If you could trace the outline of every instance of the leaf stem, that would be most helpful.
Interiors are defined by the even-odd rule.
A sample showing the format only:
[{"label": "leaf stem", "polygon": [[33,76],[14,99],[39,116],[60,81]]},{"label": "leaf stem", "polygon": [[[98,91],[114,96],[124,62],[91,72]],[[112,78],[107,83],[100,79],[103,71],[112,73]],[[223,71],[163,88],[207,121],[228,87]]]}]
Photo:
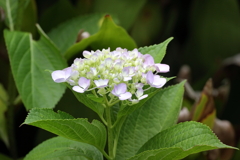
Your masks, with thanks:
[{"label": "leaf stem", "polygon": [[106,121],[103,117],[102,115],[98,114],[98,115],[104,124],[107,126],[107,122]]},{"label": "leaf stem", "polygon": [[100,150],[106,159],[111,160],[111,156],[110,158],[109,155],[104,151],[102,151]]}]

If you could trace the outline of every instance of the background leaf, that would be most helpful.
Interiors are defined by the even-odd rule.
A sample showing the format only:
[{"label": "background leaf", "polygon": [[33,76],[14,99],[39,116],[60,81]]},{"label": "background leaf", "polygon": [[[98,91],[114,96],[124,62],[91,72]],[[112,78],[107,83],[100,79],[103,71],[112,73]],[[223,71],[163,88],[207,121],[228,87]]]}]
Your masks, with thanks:
[{"label": "background leaf", "polygon": [[[156,150],[160,149],[159,151],[160,155],[162,151],[167,149],[168,151],[164,154],[173,154],[170,152],[175,152],[174,155],[174,159],[172,156],[172,160],[178,160],[183,158],[191,154],[197,153],[203,151],[215,149],[220,148],[229,148],[236,149],[236,148],[222,144],[209,127],[200,123],[191,121],[192,122],[187,122],[181,123],[165,130],[161,132],[152,138],[142,146],[138,152],[139,153],[143,153],[136,156],[134,157],[140,157],[145,154],[148,152],[150,153],[150,155],[154,152],[156,153]],[[182,150],[182,151],[178,150],[178,148]],[[146,153],[144,153],[144,151],[148,151]],[[153,151],[149,151],[150,150],[154,150]]]},{"label": "background leaf", "polygon": [[148,141],[151,138],[163,130],[175,124],[181,107],[182,99],[184,88],[183,89],[184,82],[161,90],[154,96],[150,99],[140,108],[135,111],[127,117],[121,129],[117,149],[117,159],[126,159],[131,157],[135,155],[142,145]]},{"label": "background leaf", "polygon": [[193,107],[191,113],[192,111],[192,119],[193,121],[202,122],[202,123],[207,125],[211,128],[213,129],[214,124],[216,116],[216,111],[213,97],[212,92],[213,94],[213,88],[212,79],[209,79],[206,83],[199,99],[195,105]]},{"label": "background leaf", "polygon": [[56,44],[56,46],[60,49],[61,53],[63,53],[67,51],[67,49],[76,43],[77,37],[80,31],[81,30],[89,32],[90,35],[95,34],[99,29],[99,22],[102,17],[102,14],[89,14],[91,15],[79,16],[77,17],[67,21],[61,24],[60,25],[49,32],[48,35],[52,41]]},{"label": "background leaf", "polygon": [[7,131],[6,117],[7,107],[8,101],[8,97],[7,93],[4,88],[2,84],[0,82],[0,137],[3,141],[5,144],[5,145],[9,147],[9,143]]},{"label": "background leaf", "polygon": [[11,31],[16,30],[20,30],[29,31],[33,33],[35,33],[35,32],[36,14],[37,16],[36,10],[35,1],[33,0],[0,0],[0,6],[3,8],[5,16],[5,22],[6,26],[8,26]]},{"label": "background leaf", "polygon": [[[39,6],[41,5],[40,3],[44,4],[45,6],[43,12],[40,16],[39,19],[39,23],[40,25],[46,33],[47,32],[49,31],[53,28],[57,26],[63,22],[68,20],[78,15],[78,11],[76,9],[69,0],[59,0],[57,1],[38,1]],[[47,2],[46,3],[46,4],[43,3]],[[40,10],[39,12],[41,12]]]},{"label": "background leaf", "polygon": [[18,2],[18,0],[0,0],[0,6],[3,7],[4,11],[5,11],[6,17],[5,21],[6,25],[10,28],[9,29],[13,31],[14,30],[17,18]]},{"label": "background leaf", "polygon": [[11,160],[13,159],[9,157],[0,153],[0,159],[3,160]]},{"label": "background leaf", "polygon": [[9,55],[10,61],[11,66],[16,85],[20,94],[26,109],[37,108],[53,108],[61,97],[65,89],[64,85],[55,84],[51,78],[51,75],[45,71],[46,69],[53,70],[62,69],[68,66],[58,50],[43,32],[40,28],[38,28],[41,35],[40,41],[34,41],[29,33],[18,32],[16,31],[12,32],[7,30],[4,31],[4,35]]},{"label": "background leaf", "polygon": [[79,52],[83,50],[87,47],[89,46],[94,50],[111,47],[111,50],[115,50],[118,47],[126,48],[130,50],[136,48],[136,44],[134,41],[122,27],[116,25],[113,21],[111,17],[112,16],[106,15],[103,20],[102,25],[100,29],[97,33],[93,35],[88,38],[82,40],[78,43],[75,44],[67,50],[64,56],[68,59]]},{"label": "background leaf", "polygon": [[169,42],[174,38],[172,37],[169,38],[163,42],[157,45],[150,46],[146,47],[142,47],[138,49],[140,53],[141,52],[143,54],[149,54],[153,56],[155,63],[160,63],[165,55],[166,53],[167,46]]},{"label": "background leaf", "polygon": [[126,0],[117,0],[113,1],[109,0],[99,0],[94,2],[93,10],[96,12],[111,14],[115,16],[120,20],[121,24],[124,28],[129,29],[132,25],[138,14],[139,13],[146,2],[146,0],[134,0],[130,1]]},{"label": "background leaf", "polygon": [[50,160],[48,159],[55,160],[65,159],[72,160],[103,160],[103,157],[100,151],[95,148],[95,147],[88,144],[74,141],[61,137],[57,137],[50,139],[42,143],[36,147],[28,154],[26,156],[23,160]]},{"label": "background leaf", "polygon": [[90,144],[95,146],[96,147],[101,151],[103,151],[105,146],[106,140],[106,130],[104,126],[100,121],[94,120],[90,123],[85,119],[81,118],[75,119],[67,113],[59,111],[56,113],[50,109],[39,109],[35,108],[31,110],[30,111],[24,123],[22,124],[27,124],[35,126],[46,130],[53,133],[64,137],[73,140]]}]

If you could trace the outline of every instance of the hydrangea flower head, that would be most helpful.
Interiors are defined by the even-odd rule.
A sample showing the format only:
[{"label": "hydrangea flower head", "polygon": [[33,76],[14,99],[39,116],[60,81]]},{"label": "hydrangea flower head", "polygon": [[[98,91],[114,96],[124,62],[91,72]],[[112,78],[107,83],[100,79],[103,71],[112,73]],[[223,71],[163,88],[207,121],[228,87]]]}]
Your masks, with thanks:
[{"label": "hydrangea flower head", "polygon": [[111,52],[109,48],[101,50],[93,51],[83,51],[84,58],[76,58],[71,66],[62,70],[57,70],[52,73],[52,79],[57,83],[66,82],[71,85],[73,90],[77,92],[82,93],[89,91],[95,91],[101,96],[108,95],[117,99],[118,100],[127,100],[130,102],[135,103],[149,96],[143,92],[152,87],[157,88],[161,88],[167,81],[166,79],[159,76],[158,73],[164,73],[170,70],[169,66],[166,64],[154,63],[154,60],[152,56],[148,54],[143,55],[136,49],[129,51],[126,49],[118,48]]}]

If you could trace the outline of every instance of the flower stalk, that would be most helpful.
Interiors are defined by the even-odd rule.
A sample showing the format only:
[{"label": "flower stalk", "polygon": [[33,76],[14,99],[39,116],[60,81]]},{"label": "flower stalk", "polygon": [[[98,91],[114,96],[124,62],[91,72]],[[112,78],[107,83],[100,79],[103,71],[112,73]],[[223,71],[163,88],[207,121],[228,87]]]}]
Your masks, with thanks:
[{"label": "flower stalk", "polygon": [[112,124],[111,115],[111,106],[107,106],[105,112],[106,110],[106,119],[107,123],[108,137],[108,153],[110,158],[113,159],[115,158],[114,151],[113,153],[114,143],[114,136]]}]

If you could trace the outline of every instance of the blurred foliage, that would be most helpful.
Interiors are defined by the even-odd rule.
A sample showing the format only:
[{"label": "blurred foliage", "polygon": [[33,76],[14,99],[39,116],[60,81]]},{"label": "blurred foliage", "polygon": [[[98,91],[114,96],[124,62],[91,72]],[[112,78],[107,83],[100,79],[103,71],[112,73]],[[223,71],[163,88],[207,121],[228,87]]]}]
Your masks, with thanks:
[{"label": "blurred foliage", "polygon": [[[195,90],[201,90],[207,80],[212,77],[214,88],[218,88],[224,85],[227,80],[229,91],[226,99],[222,98],[216,99],[217,118],[229,120],[233,124],[236,135],[236,144],[239,144],[240,132],[240,73],[240,66],[234,63],[224,66],[224,60],[240,52],[240,0],[187,0],[183,1],[171,0],[152,0],[148,1],[144,0],[135,1],[119,0],[48,0],[20,0],[14,5],[22,5],[21,9],[14,13],[14,21],[13,25],[17,30],[30,32],[36,40],[39,36],[35,26],[36,22],[42,27],[43,31],[49,35],[61,35],[61,26],[75,19],[79,19],[80,16],[94,14],[99,15],[110,14],[116,23],[128,31],[139,47],[157,44],[170,37],[174,37],[174,39],[170,44],[166,56],[162,62],[171,65],[171,72],[166,76],[176,76],[183,64],[188,64],[191,69],[191,76],[189,82]],[[35,128],[28,126],[17,127],[22,123],[26,116],[26,111],[21,103],[15,108],[15,123],[18,152],[18,157],[25,156],[31,149],[42,141],[53,136],[43,131],[39,131]],[[9,67],[9,61],[5,46],[3,39],[3,29],[9,27],[9,22],[4,23],[6,18],[5,7],[6,0],[0,0],[0,27],[1,31],[0,36],[0,83],[7,89],[7,78]],[[68,90],[55,109],[59,109],[67,112],[77,117],[86,117],[97,118],[96,114],[79,103]],[[74,43],[78,33],[82,28],[77,28],[89,24],[75,24],[71,37],[68,43]],[[0,142],[0,152],[10,156],[10,154],[5,144]],[[90,32],[92,34],[96,33],[99,29],[97,23]],[[239,160],[239,150],[231,160]],[[63,38],[55,39],[60,43]],[[66,105],[71,101],[71,106]],[[63,42],[69,39],[65,38]],[[196,157],[188,159],[197,159]],[[68,29],[71,30],[71,25]]]}]

